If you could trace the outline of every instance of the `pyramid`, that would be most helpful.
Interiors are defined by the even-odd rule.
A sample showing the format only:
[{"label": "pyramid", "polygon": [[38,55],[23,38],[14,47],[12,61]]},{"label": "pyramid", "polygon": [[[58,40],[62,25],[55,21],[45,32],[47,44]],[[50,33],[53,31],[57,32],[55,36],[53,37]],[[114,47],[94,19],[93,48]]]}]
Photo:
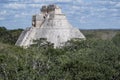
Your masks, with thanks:
[{"label": "pyramid", "polygon": [[41,38],[45,38],[48,42],[50,42],[54,44],[54,47],[59,47],[63,46],[66,41],[67,43],[67,41],[75,38],[84,39],[85,39],[85,36],[81,33],[79,29],[72,27],[72,26],[68,21],[65,15],[65,14],[62,13],[61,8],[56,5],[49,5],[47,6],[42,6],[41,11],[41,13],[37,14],[32,16],[32,27],[29,27],[24,30],[19,37],[15,45],[24,47],[28,47],[32,44],[33,44],[34,39],[35,40],[37,40]]}]

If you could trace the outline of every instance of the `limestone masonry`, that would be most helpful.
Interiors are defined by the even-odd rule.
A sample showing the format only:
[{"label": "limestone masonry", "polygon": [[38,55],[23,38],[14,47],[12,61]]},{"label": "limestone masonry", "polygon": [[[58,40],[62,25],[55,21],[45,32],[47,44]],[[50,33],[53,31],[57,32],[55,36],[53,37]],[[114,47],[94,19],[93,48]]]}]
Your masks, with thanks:
[{"label": "limestone masonry", "polygon": [[65,15],[65,14],[62,13],[61,8],[55,5],[50,5],[46,6],[42,6],[41,11],[42,12],[36,15],[33,15],[32,20],[32,27],[27,28],[22,32],[17,41],[15,45],[21,46],[24,47],[29,47],[32,43],[33,45],[33,40],[37,40],[41,38],[46,38],[47,40],[48,41],[54,44],[54,47],[59,47],[64,45],[64,43],[71,39],[77,38],[84,39],[85,39],[84,35],[79,31],[79,29],[72,27],[72,26],[68,21]]}]

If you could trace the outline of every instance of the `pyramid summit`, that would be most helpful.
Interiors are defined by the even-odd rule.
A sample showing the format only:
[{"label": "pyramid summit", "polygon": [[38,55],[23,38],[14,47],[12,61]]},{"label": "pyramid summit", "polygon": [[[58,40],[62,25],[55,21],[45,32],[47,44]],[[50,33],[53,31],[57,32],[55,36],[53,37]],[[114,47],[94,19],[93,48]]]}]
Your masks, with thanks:
[{"label": "pyramid summit", "polygon": [[85,39],[85,36],[81,33],[79,29],[72,27],[72,26],[68,21],[65,15],[65,14],[62,13],[61,8],[56,5],[51,5],[45,6],[47,5],[43,6],[42,5],[41,11],[40,13],[32,16],[32,27],[27,28],[22,32],[17,41],[15,45],[24,47],[28,47],[32,44],[33,44],[34,39],[35,40],[37,40],[41,38],[45,38],[48,42],[50,42],[54,44],[54,47],[59,47],[63,46],[66,41],[67,43],[67,41],[75,38],[84,39]]}]

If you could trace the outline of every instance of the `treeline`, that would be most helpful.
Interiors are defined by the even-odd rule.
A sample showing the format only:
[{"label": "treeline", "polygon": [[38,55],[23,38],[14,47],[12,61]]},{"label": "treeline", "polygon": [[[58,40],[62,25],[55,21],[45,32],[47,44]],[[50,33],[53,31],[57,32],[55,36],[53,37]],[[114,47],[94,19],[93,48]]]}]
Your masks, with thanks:
[{"label": "treeline", "polygon": [[116,34],[120,33],[120,29],[95,29],[93,30],[79,30],[88,38],[95,38],[105,40],[111,40]]},{"label": "treeline", "polygon": [[13,44],[14,45],[22,31],[23,31],[23,29],[9,30],[4,27],[0,27],[0,42],[4,43]]},{"label": "treeline", "polygon": [[120,80],[120,43],[119,45],[120,37],[120,33],[118,33],[118,34],[111,39],[112,40],[105,40],[93,38],[87,38],[89,39],[83,41],[79,40],[74,40],[74,39],[67,42],[65,46],[59,49],[58,48],[56,49],[53,48],[53,45],[46,41],[44,42],[45,44],[41,43],[44,41],[42,39],[38,40],[38,44],[34,45],[33,45],[27,49],[25,49],[12,45],[0,43],[0,80]]}]

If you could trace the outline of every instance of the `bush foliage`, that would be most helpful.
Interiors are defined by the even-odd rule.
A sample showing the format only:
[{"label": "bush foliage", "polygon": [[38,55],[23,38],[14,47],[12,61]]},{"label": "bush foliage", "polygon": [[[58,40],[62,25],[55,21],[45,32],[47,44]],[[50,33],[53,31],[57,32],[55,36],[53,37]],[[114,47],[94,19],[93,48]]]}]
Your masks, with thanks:
[{"label": "bush foliage", "polygon": [[14,45],[22,31],[23,31],[23,29],[9,30],[8,30],[4,27],[0,27],[0,42],[5,43],[6,43]]},{"label": "bush foliage", "polygon": [[47,41],[45,45],[41,44],[42,40],[38,40],[38,44],[32,46],[27,49],[25,49],[12,45],[8,44],[0,43],[0,80],[120,80],[120,45],[119,47],[120,35],[118,34],[111,40],[102,40],[93,38],[82,41],[76,40],[77,41],[73,40],[68,41],[64,47],[54,49],[52,44],[51,46],[49,42],[48,43]]}]

